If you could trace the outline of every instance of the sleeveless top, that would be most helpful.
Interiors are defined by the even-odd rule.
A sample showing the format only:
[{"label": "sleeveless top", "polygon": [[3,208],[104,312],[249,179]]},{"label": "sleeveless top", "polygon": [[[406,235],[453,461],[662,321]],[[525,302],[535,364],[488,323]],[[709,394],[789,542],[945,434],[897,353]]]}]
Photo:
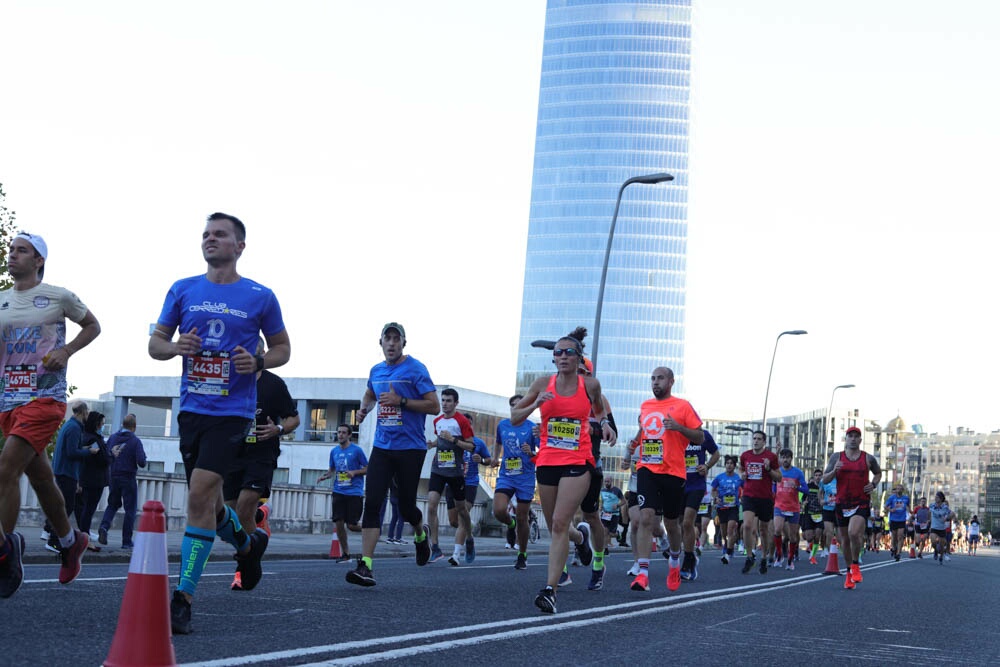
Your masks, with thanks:
[{"label": "sleeveless top", "polygon": [[536,467],[549,466],[594,464],[588,419],[590,414],[591,402],[587,395],[584,376],[579,376],[576,392],[571,396],[560,396],[556,390],[556,375],[552,375],[545,389],[555,396],[542,404],[541,440],[540,449],[536,459]]},{"label": "sleeveless top", "polygon": [[869,472],[866,452],[860,450],[860,457],[855,461],[851,461],[842,450],[840,454],[840,460],[844,465],[836,475],[837,485],[837,503],[842,506],[868,506],[870,502],[869,494],[865,493],[864,487],[869,481]]}]

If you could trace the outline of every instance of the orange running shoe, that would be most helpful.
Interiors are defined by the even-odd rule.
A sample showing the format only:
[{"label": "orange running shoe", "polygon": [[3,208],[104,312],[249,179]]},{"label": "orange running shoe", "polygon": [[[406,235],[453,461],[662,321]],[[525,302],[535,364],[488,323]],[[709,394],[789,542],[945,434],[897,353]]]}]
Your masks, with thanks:
[{"label": "orange running shoe", "polygon": [[640,573],[635,578],[630,585],[630,589],[634,591],[649,591],[649,587],[648,574]]},{"label": "orange running shoe", "polygon": [[861,573],[860,568],[858,564],[852,564],[850,567],[850,571],[852,579],[854,583],[860,583],[863,581],[863,577]]},{"label": "orange running shoe", "polygon": [[809,563],[813,565],[817,565],[818,563],[817,559],[814,556],[809,558]]},{"label": "orange running shoe", "polygon": [[262,517],[256,523],[256,527],[262,529],[268,536],[270,539],[271,533],[268,520],[270,511],[269,505],[265,503],[259,506],[257,510],[259,517]]},{"label": "orange running shoe", "polygon": [[231,585],[231,590],[236,591],[243,590],[242,585],[242,581],[241,572],[237,571],[235,574],[233,581]]},{"label": "orange running shoe", "polygon": [[667,579],[667,588],[671,591],[675,591],[680,587],[681,581],[681,569],[679,565],[676,567],[670,566]]},{"label": "orange running shoe", "polygon": [[850,590],[855,589],[855,584],[852,577],[851,573],[849,568],[845,578],[844,588]]}]

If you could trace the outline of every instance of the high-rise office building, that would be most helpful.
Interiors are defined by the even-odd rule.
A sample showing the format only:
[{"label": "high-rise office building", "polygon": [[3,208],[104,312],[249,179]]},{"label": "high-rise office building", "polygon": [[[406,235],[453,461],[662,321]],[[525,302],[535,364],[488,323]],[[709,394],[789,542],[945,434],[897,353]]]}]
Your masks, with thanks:
[{"label": "high-rise office building", "polygon": [[547,7],[518,356],[517,386],[524,390],[536,377],[553,372],[550,353],[530,346],[534,339],[556,339],[580,325],[588,327],[591,342],[604,254],[618,189],[628,177],[668,171],[676,180],[658,185],[633,184],[624,191],[610,258],[603,307],[597,373],[621,427],[631,436],[641,401],[650,397],[649,374],[656,365],[669,365],[677,376],[676,392],[683,392],[691,21],[691,0],[549,0]]}]

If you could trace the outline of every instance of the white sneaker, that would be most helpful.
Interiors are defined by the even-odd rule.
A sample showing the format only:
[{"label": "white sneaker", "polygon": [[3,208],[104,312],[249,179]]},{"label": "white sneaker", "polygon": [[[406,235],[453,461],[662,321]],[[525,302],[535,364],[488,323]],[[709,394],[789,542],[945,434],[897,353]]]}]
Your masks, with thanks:
[{"label": "white sneaker", "polygon": [[50,537],[50,533],[47,531],[43,529],[40,534],[40,538],[41,540],[46,542],[48,541]]},{"label": "white sneaker", "polygon": [[825,558],[829,556],[829,554],[827,550],[826,549],[822,549],[818,554],[819,559],[820,558]]},{"label": "white sneaker", "polygon": [[944,559],[945,562],[950,562],[951,559],[949,555],[945,554]]},{"label": "white sneaker", "polygon": [[640,568],[636,560],[628,571],[626,575],[633,577],[637,576],[640,572]]}]

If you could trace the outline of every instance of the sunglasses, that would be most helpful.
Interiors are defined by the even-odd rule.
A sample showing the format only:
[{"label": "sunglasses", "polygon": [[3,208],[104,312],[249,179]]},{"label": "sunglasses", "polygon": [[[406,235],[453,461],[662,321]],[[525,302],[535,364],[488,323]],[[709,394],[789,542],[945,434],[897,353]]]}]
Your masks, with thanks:
[{"label": "sunglasses", "polygon": [[557,357],[565,355],[572,356],[578,356],[579,352],[574,348],[569,348],[563,349],[557,348],[553,350],[553,356]]}]

